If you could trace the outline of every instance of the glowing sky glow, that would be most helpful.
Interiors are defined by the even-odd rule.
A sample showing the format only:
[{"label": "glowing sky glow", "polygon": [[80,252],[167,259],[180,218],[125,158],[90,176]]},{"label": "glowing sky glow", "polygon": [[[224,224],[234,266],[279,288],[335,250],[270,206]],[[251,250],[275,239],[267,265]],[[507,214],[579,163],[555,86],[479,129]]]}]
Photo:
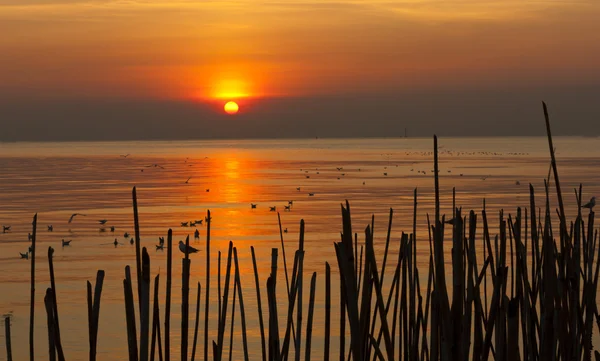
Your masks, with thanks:
[{"label": "glowing sky glow", "polygon": [[[406,126],[411,134],[429,136],[434,129],[439,134],[538,134],[539,124],[531,122],[538,113],[539,100],[548,100],[562,115],[564,133],[600,131],[600,107],[600,0],[137,0],[0,0],[0,141],[24,139],[131,139],[195,137],[376,136],[403,135]],[[244,110],[231,119],[245,126],[228,127],[222,106],[228,101],[235,101]],[[510,119],[516,126],[495,126]],[[107,130],[109,118],[114,126]]]},{"label": "glowing sky glow", "polygon": [[81,94],[107,96],[177,98],[235,98],[253,96],[286,96],[345,93],[349,88],[369,92],[380,92],[399,87],[421,87],[481,84],[485,86],[526,80],[535,83],[547,81],[549,70],[554,82],[577,83],[599,78],[600,50],[600,1],[519,0],[355,0],[321,1],[296,0],[282,1],[251,0],[203,1],[189,0],[0,0],[0,93],[26,93]]}]

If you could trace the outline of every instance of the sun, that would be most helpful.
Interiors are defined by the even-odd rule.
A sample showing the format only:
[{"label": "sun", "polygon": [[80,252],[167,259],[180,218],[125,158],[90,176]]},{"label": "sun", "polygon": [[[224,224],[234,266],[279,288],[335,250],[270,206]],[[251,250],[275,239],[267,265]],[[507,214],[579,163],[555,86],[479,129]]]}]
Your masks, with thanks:
[{"label": "sun", "polygon": [[237,103],[232,101],[230,101],[226,103],[224,107],[225,112],[231,115],[238,113],[239,109],[239,107]]}]

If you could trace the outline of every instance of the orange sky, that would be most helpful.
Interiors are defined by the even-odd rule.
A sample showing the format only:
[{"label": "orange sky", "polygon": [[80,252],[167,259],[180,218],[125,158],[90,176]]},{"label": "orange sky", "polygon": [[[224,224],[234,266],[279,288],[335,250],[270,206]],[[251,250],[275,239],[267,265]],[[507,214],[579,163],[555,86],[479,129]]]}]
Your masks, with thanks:
[{"label": "orange sky", "polygon": [[355,92],[384,93],[392,89],[422,87],[482,86],[532,84],[565,84],[598,83],[600,75],[600,0],[570,0],[566,1],[484,0],[341,0],[337,1],[273,0],[187,1],[183,0],[0,0],[0,95],[61,96],[102,96],[181,99],[198,98],[238,98],[244,96],[306,96]]}]

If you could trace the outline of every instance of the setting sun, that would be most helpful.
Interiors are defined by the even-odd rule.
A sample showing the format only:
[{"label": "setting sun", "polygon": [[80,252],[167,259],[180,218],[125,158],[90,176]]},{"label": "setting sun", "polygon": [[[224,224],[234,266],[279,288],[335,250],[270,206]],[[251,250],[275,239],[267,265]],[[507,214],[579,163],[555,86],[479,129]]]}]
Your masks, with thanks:
[{"label": "setting sun", "polygon": [[239,107],[238,104],[232,101],[230,101],[226,103],[224,107],[225,112],[229,114],[235,114],[239,111]]}]

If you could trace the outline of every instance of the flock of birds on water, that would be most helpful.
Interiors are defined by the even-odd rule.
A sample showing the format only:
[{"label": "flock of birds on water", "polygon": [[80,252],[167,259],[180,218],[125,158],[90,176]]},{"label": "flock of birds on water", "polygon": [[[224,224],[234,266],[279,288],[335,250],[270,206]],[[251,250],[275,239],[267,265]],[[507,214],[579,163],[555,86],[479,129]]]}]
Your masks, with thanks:
[{"label": "flock of birds on water", "polygon": [[[499,156],[508,155],[517,156],[528,155],[528,153],[509,153],[487,152],[457,152],[442,150],[438,153],[453,156]],[[208,218],[191,221],[180,222],[180,227],[196,227],[208,222]],[[299,170],[305,174],[305,179],[310,179],[310,171],[314,171],[314,175],[320,175],[319,167],[313,170],[301,169]],[[596,204],[596,197],[592,197],[589,202],[580,207],[592,210]],[[337,178],[339,180],[346,176],[346,172],[343,167],[335,167],[338,173]],[[159,244],[155,246],[157,251],[165,249],[165,242],[164,237],[159,237]],[[388,157],[388,166],[383,166],[383,176],[387,178],[388,174],[389,158],[392,154],[388,153],[380,155]],[[108,219],[102,219],[97,221],[101,227],[100,231],[105,232]],[[81,213],[73,213],[67,222],[70,224],[78,217],[88,215]],[[136,242],[127,231],[122,235],[125,240],[129,239],[129,243],[132,245]],[[294,203],[294,200],[289,200],[284,207],[284,211],[291,211]],[[433,155],[433,152],[406,152],[407,155]],[[22,259],[29,259],[29,255],[32,251],[31,245],[26,253],[19,252]],[[180,240],[178,245],[179,249],[182,253],[186,253],[186,244]],[[71,246],[71,240],[62,239],[61,244],[62,248]],[[425,175],[429,172],[420,169],[411,168],[410,171]],[[2,233],[10,232],[12,228],[10,225],[2,225]],[[191,246],[187,246],[187,251],[189,254],[198,252],[199,250]],[[144,167],[145,168],[151,168],[166,169],[158,164],[151,164]],[[123,244],[115,237],[113,244],[115,248]],[[198,240],[200,235],[198,228],[194,232],[194,239]],[[54,232],[54,225],[47,225],[47,232]],[[277,212],[277,206],[269,206],[269,212]],[[257,209],[258,203],[250,203],[250,209]],[[193,177],[188,177],[183,184],[188,184]],[[110,233],[115,233],[115,226],[110,226]],[[484,181],[492,175],[488,175],[479,178]],[[121,158],[127,158],[131,154],[120,155]],[[296,192],[301,192],[302,187],[296,187]],[[308,196],[312,197],[316,194],[309,191]],[[28,240],[32,241],[32,235],[28,233]],[[289,233],[286,227],[282,232]],[[356,170],[361,173],[361,167]],[[431,169],[430,173],[434,173],[436,171]],[[208,187],[205,192],[211,192]],[[518,179],[515,184],[520,185]],[[451,174],[451,169],[446,171]],[[362,185],[367,185],[364,180]],[[420,162],[414,162],[411,164],[416,164]],[[452,220],[446,222],[451,224]],[[140,172],[145,172],[142,168]],[[458,175],[462,177],[463,173]]]},{"label": "flock of birds on water", "polygon": [[[203,218],[205,219],[183,222],[180,223],[181,227],[195,227],[198,225],[203,225],[204,222],[208,222],[208,217]],[[29,256],[34,249],[30,245],[27,252],[19,252],[21,259],[29,259]],[[164,250],[165,243],[164,237],[159,237],[159,244],[155,246],[157,251]],[[126,231],[122,236],[132,245],[136,244],[134,238]],[[78,213],[74,213],[69,217],[68,224],[72,223],[75,218],[79,216],[87,216],[86,214]],[[62,248],[71,246],[72,240],[61,239],[61,244]],[[179,248],[182,253],[186,253],[186,246],[183,241],[179,241]],[[197,253],[199,250],[191,246],[187,246],[188,253]],[[11,232],[12,228],[11,226],[2,226],[3,233]],[[113,244],[115,248],[121,245],[124,245],[124,243],[119,242],[118,238],[115,238]],[[108,221],[109,220],[103,219],[97,221],[100,226],[105,226]],[[194,237],[197,241],[200,237],[200,233],[197,228],[194,232]],[[54,225],[47,225],[47,232],[54,232]],[[30,232],[28,235],[28,241],[32,241],[33,236]],[[110,226],[110,232],[115,233],[115,226]],[[99,231],[105,232],[106,228],[102,227]]]}]

